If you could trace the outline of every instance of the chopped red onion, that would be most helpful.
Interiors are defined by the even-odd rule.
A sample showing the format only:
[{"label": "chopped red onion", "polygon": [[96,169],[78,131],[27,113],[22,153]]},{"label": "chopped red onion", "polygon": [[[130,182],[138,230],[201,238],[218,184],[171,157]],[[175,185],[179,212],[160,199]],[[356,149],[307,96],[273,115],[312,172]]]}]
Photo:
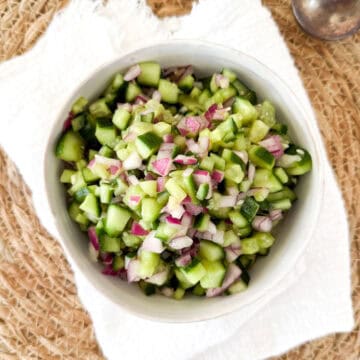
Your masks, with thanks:
[{"label": "chopped red onion", "polygon": [[129,200],[134,206],[139,204],[141,200],[141,197],[138,195],[130,195]]},{"label": "chopped red onion", "polygon": [[144,178],[146,180],[156,180],[157,178],[152,174],[151,173],[147,173]]},{"label": "chopped red onion", "polygon": [[88,248],[89,252],[89,256],[91,261],[96,262],[98,261],[99,251],[100,250],[96,250],[93,243],[91,242],[89,242]]},{"label": "chopped red onion", "polygon": [[175,264],[179,267],[184,267],[191,263],[192,259],[191,255],[189,253],[185,253],[187,254],[182,255],[175,260]]},{"label": "chopped red onion", "polygon": [[100,250],[99,249],[99,240],[97,236],[95,227],[94,226],[90,226],[88,230],[88,236],[91,243],[96,251]]},{"label": "chopped red onion", "polygon": [[128,282],[135,282],[140,280],[139,274],[140,264],[139,260],[133,259],[129,261],[127,269],[127,278]]},{"label": "chopped red onion", "polygon": [[163,159],[159,159],[152,162],[152,166],[155,172],[162,176],[167,176],[170,171],[171,166],[172,164],[172,160],[169,158],[161,158]]},{"label": "chopped red onion", "polygon": [[157,180],[157,192],[161,192],[164,191],[165,187],[166,179],[165,177],[158,177]]},{"label": "chopped red onion", "polygon": [[173,143],[174,139],[173,135],[171,134],[167,134],[163,136],[163,139],[164,143]]},{"label": "chopped red onion", "polygon": [[252,227],[256,230],[262,232],[270,232],[272,228],[272,221],[269,217],[265,216],[255,216],[254,220],[252,222]]},{"label": "chopped red onion", "polygon": [[[136,97],[134,103],[137,105],[141,105],[146,104],[149,99],[148,97],[142,94],[141,94],[137,96]],[[148,113],[153,112],[151,109]]]},{"label": "chopped red onion", "polygon": [[191,246],[193,242],[192,238],[191,238],[187,236],[180,236],[182,237],[177,237],[172,239],[169,243],[169,246],[172,248],[176,250],[178,250]]},{"label": "chopped red onion", "polygon": [[215,112],[213,116],[213,120],[224,120],[226,118],[226,114],[230,111],[230,109],[228,106],[227,108],[223,108],[219,109],[219,107]]},{"label": "chopped red onion", "polygon": [[224,177],[224,172],[219,170],[214,170],[211,175],[211,179],[215,181],[217,184],[223,181]]},{"label": "chopped red onion", "polygon": [[229,287],[240,277],[241,273],[241,269],[237,266],[236,265],[231,263],[228,267],[226,274],[221,287],[215,288],[211,288],[207,290],[206,295],[208,297],[213,297],[221,294],[222,293]]},{"label": "chopped red onion", "polygon": [[218,105],[215,103],[216,104],[212,104],[205,113],[204,115],[207,120],[209,121],[213,120],[214,115],[217,109],[218,109]]},{"label": "chopped red onion", "polygon": [[231,107],[233,104],[235,100],[235,97],[230,97],[230,98],[226,100],[223,104],[223,107]]},{"label": "chopped red onion", "polygon": [[190,213],[186,212],[185,212],[182,217],[181,220],[181,225],[186,228],[188,229],[192,224],[192,217]]},{"label": "chopped red onion", "polygon": [[135,185],[139,184],[139,181],[135,175],[129,175],[127,178],[128,183],[131,185]]},{"label": "chopped red onion", "polygon": [[283,216],[282,211],[283,210],[277,209],[273,209],[275,210],[271,210],[269,214],[271,220],[274,222],[282,219]]},{"label": "chopped red onion", "polygon": [[174,158],[174,162],[184,165],[193,165],[197,163],[197,159],[194,157],[182,155],[178,155]]},{"label": "chopped red onion", "polygon": [[252,163],[249,163],[248,172],[248,180],[251,182],[253,182],[255,175],[256,168],[255,167]]},{"label": "chopped red onion", "polygon": [[142,162],[142,159],[136,151],[133,151],[128,157],[128,158],[124,160],[123,164],[123,168],[126,170],[130,170],[137,169],[141,166]]},{"label": "chopped red onion", "polygon": [[74,120],[75,115],[71,112],[69,112],[69,113],[63,124],[63,130],[64,132],[68,130],[71,127],[72,123],[73,118]]},{"label": "chopped red onion", "polygon": [[145,230],[139,223],[133,221],[131,229],[131,234],[138,236],[143,236],[149,234],[149,231]]},{"label": "chopped red onion", "polygon": [[156,231],[151,231],[146,237],[143,242],[140,248],[142,250],[144,250],[160,254],[164,249],[163,245],[161,240],[155,237]]},{"label": "chopped red onion", "polygon": [[215,84],[221,88],[228,88],[230,83],[228,78],[221,74],[215,74]]},{"label": "chopped red onion", "polygon": [[125,73],[124,78],[125,81],[131,81],[137,78],[141,73],[141,69],[139,65],[137,64],[129,68],[127,72]]},{"label": "chopped red onion", "polygon": [[161,271],[153,275],[146,280],[149,283],[159,286],[163,285],[167,280],[168,276],[168,269]]},{"label": "chopped red onion", "polygon": [[269,136],[265,139],[260,142],[259,145],[263,147],[269,151],[276,159],[280,159],[280,158],[284,153],[283,145],[282,145],[281,141],[281,137],[278,135],[271,135],[273,136]]},{"label": "chopped red onion", "polygon": [[225,250],[226,260],[230,263],[237,259],[241,254],[241,250],[240,247],[229,246],[224,249]]},{"label": "chopped red onion", "polygon": [[235,195],[231,195],[221,196],[221,197],[217,203],[217,206],[220,208],[234,207],[236,205],[237,199],[237,194]]},{"label": "chopped red onion", "polygon": [[168,223],[173,224],[179,225],[181,224],[181,220],[173,217],[171,215],[167,215],[165,219]]},{"label": "chopped red onion", "polygon": [[189,202],[184,203],[184,200],[183,203],[183,204],[185,208],[188,213],[194,216],[196,216],[203,212],[204,212],[204,208],[202,206],[193,204],[191,201]]},{"label": "chopped red onion", "polygon": [[155,90],[152,95],[152,99],[158,102],[161,102],[161,93],[157,90]]},{"label": "chopped red onion", "polygon": [[119,275],[119,272],[114,270],[111,265],[110,267],[109,265],[104,268],[103,267],[102,274],[104,275],[111,276],[115,276]]}]

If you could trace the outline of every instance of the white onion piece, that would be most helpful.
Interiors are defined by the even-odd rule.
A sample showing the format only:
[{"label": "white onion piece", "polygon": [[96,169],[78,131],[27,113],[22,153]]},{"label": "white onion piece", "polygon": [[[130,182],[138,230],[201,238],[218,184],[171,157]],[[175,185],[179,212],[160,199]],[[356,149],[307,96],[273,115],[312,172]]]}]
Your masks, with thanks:
[{"label": "white onion piece", "polygon": [[100,250],[96,250],[94,246],[90,241],[88,247],[89,252],[89,256],[91,261],[96,262],[98,261],[99,251]]},{"label": "white onion piece", "polygon": [[250,162],[248,169],[248,180],[251,182],[253,182],[255,175],[255,170],[256,170],[254,165],[251,163]]},{"label": "white onion piece", "polygon": [[246,164],[247,164],[248,160],[248,153],[245,151],[244,150],[240,151],[236,151],[234,150],[233,152],[240,157],[242,161]]},{"label": "white onion piece", "polygon": [[128,282],[135,282],[140,280],[139,274],[140,264],[139,260],[132,259],[128,264],[127,271],[127,276]]},{"label": "white onion piece", "polygon": [[173,289],[168,287],[165,287],[161,289],[161,293],[165,296],[168,297],[172,297],[174,293],[174,290]]},{"label": "white onion piece", "polygon": [[152,95],[152,99],[154,99],[156,101],[161,102],[161,93],[157,90],[155,90]]},{"label": "white onion piece", "polygon": [[191,263],[192,259],[191,255],[188,253],[185,254],[179,257],[175,260],[175,264],[179,267],[183,267],[186,266]]},{"label": "white onion piece", "polygon": [[135,175],[129,175],[127,179],[129,184],[132,185],[136,185],[140,182],[139,181]]},{"label": "white onion piece", "polygon": [[221,196],[221,197],[217,203],[217,206],[220,208],[234,207],[236,205],[237,199],[237,194],[235,195],[231,195]]},{"label": "white onion piece", "polygon": [[240,255],[241,254],[241,250],[240,247],[237,247],[229,246],[224,249],[225,250],[226,260],[230,263],[237,259]]},{"label": "white onion piece", "polygon": [[277,209],[273,209],[275,210],[271,210],[269,214],[271,220],[273,221],[277,221],[281,219],[282,219],[283,216],[282,211],[283,210]]},{"label": "white onion piece", "polygon": [[163,285],[167,280],[168,276],[168,269],[167,269],[157,273],[146,279],[146,282],[159,286]]}]

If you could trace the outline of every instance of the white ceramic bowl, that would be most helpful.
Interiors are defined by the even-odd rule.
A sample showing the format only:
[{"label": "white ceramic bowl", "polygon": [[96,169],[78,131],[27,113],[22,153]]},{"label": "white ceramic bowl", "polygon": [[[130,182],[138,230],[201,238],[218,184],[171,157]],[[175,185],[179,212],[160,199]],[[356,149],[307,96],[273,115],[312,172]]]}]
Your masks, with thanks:
[{"label": "white ceramic bowl", "polygon": [[[211,44],[194,41],[174,41],[144,48],[123,56],[94,72],[88,79],[77,87],[58,115],[50,136],[45,157],[45,181],[49,204],[64,245],[68,253],[83,274],[95,288],[120,307],[134,314],[158,321],[187,322],[209,319],[243,308],[257,300],[278,284],[292,269],[312,235],[317,219],[322,199],[323,165],[320,161],[320,140],[317,134],[307,125],[306,116],[294,93],[268,68],[256,60],[237,51]],[[93,100],[102,92],[112,75],[118,71],[123,71],[133,64],[143,60],[156,60],[163,66],[192,64],[197,75],[208,75],[225,67],[236,71],[240,79],[256,91],[260,99],[269,99],[276,106],[278,118],[287,124],[291,135],[295,141],[310,151],[313,161],[313,171],[302,178],[296,191],[299,199],[280,227],[277,236],[277,240],[269,256],[258,261],[251,272],[251,280],[249,288],[244,292],[232,296],[207,299],[207,298],[188,297],[179,302],[159,295],[147,297],[140,293],[137,285],[124,282],[119,279],[102,275],[100,265],[90,261],[88,254],[88,243],[76,224],[69,218],[66,207],[64,187],[58,182],[62,164],[54,155],[55,145],[72,102],[81,95]]]}]

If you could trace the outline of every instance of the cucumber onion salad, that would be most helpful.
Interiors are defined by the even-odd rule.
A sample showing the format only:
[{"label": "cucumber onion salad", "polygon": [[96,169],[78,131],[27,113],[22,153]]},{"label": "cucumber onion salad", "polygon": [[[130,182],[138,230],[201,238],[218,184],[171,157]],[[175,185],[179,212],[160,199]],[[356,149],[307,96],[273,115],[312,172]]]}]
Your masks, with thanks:
[{"label": "cucumber onion salad", "polygon": [[300,176],[311,170],[312,163],[310,153],[291,142],[286,125],[277,121],[274,107],[268,100],[258,103],[256,93],[241,82],[233,71],[226,69],[200,80],[194,75],[192,65],[162,69],[159,64],[150,61],[133,65],[125,74],[117,73],[100,98],[90,102],[81,96],[73,105],[56,148],[56,156],[63,161],[64,169],[59,180],[67,186],[69,216],[79,225],[81,230],[88,233],[90,258],[103,264],[103,273],[130,282],[136,282],[147,296],[156,292],[179,300],[187,293],[209,297],[240,292],[247,288],[250,278],[248,271],[258,257],[267,255],[275,240],[272,231],[297,198],[293,190]]}]

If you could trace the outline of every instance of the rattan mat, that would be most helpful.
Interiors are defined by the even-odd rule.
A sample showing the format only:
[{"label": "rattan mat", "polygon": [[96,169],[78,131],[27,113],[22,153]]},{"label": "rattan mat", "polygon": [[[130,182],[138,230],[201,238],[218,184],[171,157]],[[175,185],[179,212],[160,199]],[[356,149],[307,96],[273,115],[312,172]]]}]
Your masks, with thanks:
[{"label": "rattan mat", "polygon": [[[59,245],[42,227],[34,213],[30,193],[13,164],[0,149],[0,359],[104,359],[95,340],[91,320],[78,301],[72,273]],[[340,42],[322,42],[305,35],[297,26],[292,16],[289,0],[264,0],[265,5],[270,8],[291,51],[314,106],[328,153],[342,189],[349,215],[352,243],[352,270],[353,300],[358,325],[351,334],[333,335],[311,342],[293,350],[278,359],[339,359],[354,360],[360,358],[360,278],[360,74],[360,34]],[[0,0],[0,62],[26,51],[46,28],[54,15],[68,0]],[[191,10],[191,0],[148,0],[154,11],[160,16],[185,13]]]}]

